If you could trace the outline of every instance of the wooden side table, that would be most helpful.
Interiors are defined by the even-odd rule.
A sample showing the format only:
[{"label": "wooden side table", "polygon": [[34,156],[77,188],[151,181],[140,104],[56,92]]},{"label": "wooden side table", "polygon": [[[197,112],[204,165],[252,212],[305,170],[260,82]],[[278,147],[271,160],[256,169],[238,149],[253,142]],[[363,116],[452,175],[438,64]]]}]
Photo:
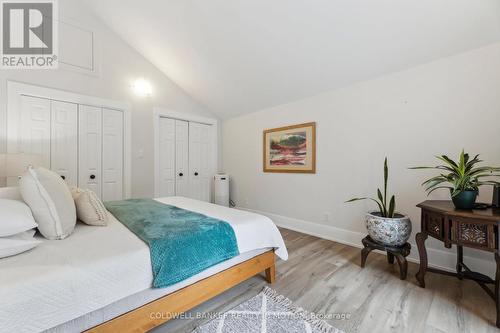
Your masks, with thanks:
[{"label": "wooden side table", "polygon": [[411,245],[408,243],[400,247],[385,246],[376,242],[372,240],[370,236],[366,236],[362,241],[364,247],[361,252],[361,267],[364,268],[366,263],[366,260],[370,252],[374,250],[379,250],[387,252],[387,259],[390,264],[394,264],[394,260],[396,257],[400,270],[400,279],[405,280],[407,276],[407,262],[406,258],[410,253]]},{"label": "wooden side table", "polygon": [[[416,235],[416,242],[418,247],[420,260],[420,267],[416,277],[421,287],[425,289],[425,275],[427,271],[442,274],[455,276],[460,279],[469,279],[478,283],[482,288],[495,302],[497,315],[496,326],[500,328],[500,254],[499,249],[500,235],[499,231],[500,219],[500,209],[474,210],[457,210],[451,201],[426,201],[416,206],[422,209],[421,222],[421,232]],[[456,273],[449,272],[429,267],[425,242],[428,236],[443,241],[445,248],[451,248],[454,243],[457,248],[457,256]],[[473,248],[487,252],[494,253],[496,268],[496,275],[494,280],[487,276],[469,269],[463,260],[463,247]],[[493,288],[488,286],[493,284]]]}]

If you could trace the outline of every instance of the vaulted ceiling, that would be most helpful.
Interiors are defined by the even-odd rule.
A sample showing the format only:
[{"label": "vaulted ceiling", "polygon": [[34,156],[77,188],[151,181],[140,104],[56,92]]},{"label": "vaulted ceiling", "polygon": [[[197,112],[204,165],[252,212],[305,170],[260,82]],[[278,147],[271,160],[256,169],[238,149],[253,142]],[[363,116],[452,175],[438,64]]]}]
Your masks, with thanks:
[{"label": "vaulted ceiling", "polygon": [[94,11],[120,36],[198,101],[223,118],[230,117],[297,100],[356,82],[407,68],[494,42],[500,41],[500,1],[496,0],[140,0],[86,0]]}]

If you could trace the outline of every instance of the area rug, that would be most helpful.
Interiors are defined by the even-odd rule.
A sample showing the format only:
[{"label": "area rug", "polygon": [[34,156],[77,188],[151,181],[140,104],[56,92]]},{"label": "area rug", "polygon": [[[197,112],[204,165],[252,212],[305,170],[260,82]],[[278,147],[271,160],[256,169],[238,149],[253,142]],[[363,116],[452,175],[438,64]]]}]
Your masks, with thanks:
[{"label": "area rug", "polygon": [[343,333],[319,318],[315,314],[293,305],[291,301],[285,297],[277,294],[274,290],[266,287],[260,294],[241,304],[231,310],[220,315],[215,319],[194,330],[193,333],[304,333]]}]

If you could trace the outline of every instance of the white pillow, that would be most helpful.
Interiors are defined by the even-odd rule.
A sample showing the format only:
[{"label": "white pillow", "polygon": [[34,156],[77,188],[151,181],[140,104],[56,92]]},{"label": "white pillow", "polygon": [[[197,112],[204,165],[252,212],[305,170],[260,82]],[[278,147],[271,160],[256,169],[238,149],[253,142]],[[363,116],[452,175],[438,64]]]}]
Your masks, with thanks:
[{"label": "white pillow", "polygon": [[13,236],[5,237],[0,238],[0,258],[3,258],[15,255],[29,250],[35,247],[41,243],[41,241],[34,239],[35,230],[30,230]]},{"label": "white pillow", "polygon": [[20,201],[14,200],[4,199],[0,199],[0,237],[11,236],[37,227],[31,211],[29,207],[24,203]]},{"label": "white pillow", "polygon": [[79,220],[89,225],[98,226],[106,226],[108,218],[107,215],[107,211],[104,205],[97,195],[91,190],[75,188],[71,190],[73,198],[75,202],[78,220]]},{"label": "white pillow", "polygon": [[59,175],[51,171],[41,167],[34,168],[30,166],[27,171],[21,178],[19,182],[19,186],[22,197],[31,209],[37,223],[39,230],[44,237],[48,239],[63,239],[70,235],[74,229],[76,222],[76,208],[70,191],[66,184]]}]

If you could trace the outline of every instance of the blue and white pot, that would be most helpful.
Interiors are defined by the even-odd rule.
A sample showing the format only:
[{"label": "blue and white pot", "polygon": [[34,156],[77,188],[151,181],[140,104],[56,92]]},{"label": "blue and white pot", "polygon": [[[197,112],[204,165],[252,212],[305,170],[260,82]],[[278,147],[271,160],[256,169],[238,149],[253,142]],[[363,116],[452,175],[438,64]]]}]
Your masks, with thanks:
[{"label": "blue and white pot", "polygon": [[396,213],[394,218],[385,218],[380,216],[380,213],[373,212],[366,215],[366,227],[370,236],[374,241],[387,246],[401,246],[405,244],[410,237],[412,230],[412,225],[409,217]]}]

